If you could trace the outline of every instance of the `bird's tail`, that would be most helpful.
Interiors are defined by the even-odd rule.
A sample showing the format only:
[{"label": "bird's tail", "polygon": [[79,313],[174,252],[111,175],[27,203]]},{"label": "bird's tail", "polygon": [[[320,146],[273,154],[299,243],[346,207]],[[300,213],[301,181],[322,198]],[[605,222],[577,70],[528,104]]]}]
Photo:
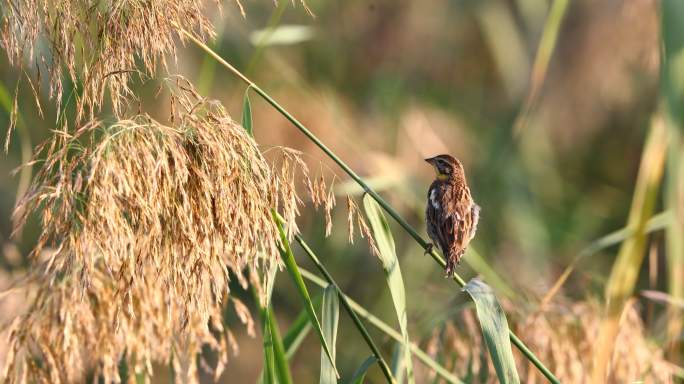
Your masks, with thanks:
[{"label": "bird's tail", "polygon": [[449,250],[446,260],[446,278],[450,278],[454,276],[456,266],[461,263],[460,262],[464,252],[463,250],[458,250],[453,248]]}]

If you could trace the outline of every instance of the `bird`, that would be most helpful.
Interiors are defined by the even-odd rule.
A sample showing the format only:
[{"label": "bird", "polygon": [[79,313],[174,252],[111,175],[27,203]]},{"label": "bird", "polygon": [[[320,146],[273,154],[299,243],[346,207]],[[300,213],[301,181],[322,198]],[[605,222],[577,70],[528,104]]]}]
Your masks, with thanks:
[{"label": "bird", "polygon": [[[436,178],[430,186],[427,193],[426,224],[428,234],[430,238],[439,248],[446,258],[446,277],[453,277],[455,268],[460,261],[470,242],[476,234],[480,213],[480,208],[474,201],[467,183],[463,166],[459,160],[447,154],[444,154],[425,159],[436,170]],[[429,243],[425,253],[432,252],[433,244]]]}]

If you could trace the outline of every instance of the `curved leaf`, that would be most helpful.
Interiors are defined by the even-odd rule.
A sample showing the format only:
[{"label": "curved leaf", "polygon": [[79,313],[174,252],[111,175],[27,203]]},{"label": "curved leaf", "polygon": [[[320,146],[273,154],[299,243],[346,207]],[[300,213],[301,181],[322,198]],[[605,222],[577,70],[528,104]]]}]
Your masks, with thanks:
[{"label": "curved leaf", "polygon": [[249,99],[249,93],[251,86],[248,86],[245,92],[243,102],[242,121],[242,125],[249,134],[251,136],[253,136],[253,121],[252,114],[251,103]]},{"label": "curved leaf", "polygon": [[512,383],[516,384],[520,383],[513,356],[509,336],[509,330],[505,314],[490,287],[479,279],[476,278],[469,281],[463,288],[472,298],[475,303],[478,317],[486,344],[498,377],[500,382],[504,384]]},{"label": "curved leaf", "polygon": [[400,267],[396,253],[393,237],[388,223],[379,205],[371,196],[366,194],[363,198],[364,209],[369,221],[379,253],[379,257],[381,261],[390,290],[403,339],[403,346],[402,350],[404,354],[403,361],[406,367],[408,383],[414,383],[413,369],[411,360],[410,343],[408,332],[405,289]]},{"label": "curved leaf", "polygon": [[325,338],[319,321],[311,299],[307,289],[293,255],[290,244],[283,227],[279,220],[276,212],[272,211],[273,218],[277,225],[282,243],[281,256],[286,266],[286,268],[294,282],[298,292],[303,300],[305,308],[309,316],[309,319],[317,333],[321,344],[326,354],[336,373],[336,377],[339,377],[330,348]]},{"label": "curved leaf", "polygon": [[[336,356],[336,344],[337,332],[339,321],[339,300],[337,292],[334,286],[329,285],[324,289],[322,305],[322,328],[324,336],[331,349],[333,360]],[[336,384],[337,382],[334,368],[327,357],[322,347],[321,353],[320,384]]]},{"label": "curved leaf", "polygon": [[[283,337],[283,343],[285,350],[286,356],[288,360],[292,358],[304,339],[311,329],[311,325],[306,310],[302,310]],[[316,308],[321,303],[321,296],[317,295],[311,300]]]},{"label": "curved leaf", "polygon": [[348,384],[363,384],[364,379],[366,374],[368,370],[377,360],[376,356],[371,355],[363,362],[355,372],[353,376],[349,382],[348,380]]}]

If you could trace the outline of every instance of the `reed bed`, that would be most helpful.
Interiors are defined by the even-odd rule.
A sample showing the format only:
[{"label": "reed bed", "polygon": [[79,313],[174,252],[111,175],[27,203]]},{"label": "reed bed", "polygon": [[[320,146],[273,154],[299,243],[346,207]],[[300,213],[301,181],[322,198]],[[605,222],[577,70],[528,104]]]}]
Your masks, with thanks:
[{"label": "reed bed", "polygon": [[[557,376],[561,382],[574,383],[590,383],[594,363],[591,358],[603,316],[602,304],[597,300],[590,299],[579,301],[558,298],[544,308],[526,310],[509,304],[505,306],[510,312],[511,325]],[[672,383],[675,379],[676,367],[668,361],[662,348],[649,338],[643,322],[637,302],[633,299],[626,306],[620,318],[614,353],[611,358],[609,375],[605,382],[618,383],[640,380],[646,383]],[[479,334],[477,320],[471,310],[463,310],[458,318],[434,329],[425,349],[435,358],[451,356],[448,360],[454,365],[449,368],[475,378],[473,382],[486,383],[498,383],[494,368],[487,360],[484,341]],[[546,382],[533,367],[518,355],[516,359],[521,379],[526,383],[541,383]],[[424,380],[434,377],[433,373],[422,371]]]},{"label": "reed bed", "polygon": [[[27,292],[29,308],[6,324],[8,340],[1,379],[11,383],[48,382],[52,383],[150,381],[161,367],[170,366],[175,382],[200,382],[200,372],[219,381],[231,357],[239,351],[235,327],[239,321],[251,337],[258,333],[249,303],[241,301],[233,288],[251,289],[260,318],[263,355],[262,383],[292,383],[291,359],[310,328],[318,333],[320,347],[320,383],[333,383],[344,377],[359,383],[376,363],[388,383],[438,381],[453,383],[588,382],[640,380],[669,383],[681,371],[649,337],[637,304],[632,298],[648,240],[663,173],[682,173],[669,163],[680,158],[670,123],[657,115],[651,130],[659,134],[658,146],[646,146],[642,166],[658,176],[639,176],[632,211],[624,232],[619,260],[607,285],[607,301],[552,299],[571,273],[575,262],[541,302],[540,309],[503,300],[504,312],[493,290],[479,279],[452,278],[476,302],[477,312],[464,309],[438,327],[425,342],[414,337],[399,253],[393,237],[401,230],[442,269],[445,259],[432,249],[412,223],[337,153],[268,93],[207,45],[216,34],[206,12],[221,9],[221,4],[179,0],[110,0],[92,3],[73,0],[1,0],[0,41],[10,60],[24,74],[42,117],[41,88],[44,79],[57,114],[57,127],[26,166],[39,169],[28,189],[16,206],[13,220],[17,234],[37,216],[42,230],[30,255],[30,267],[20,289]],[[346,173],[363,193],[363,211],[354,197],[345,196],[348,242],[353,243],[356,232],[369,243],[365,253],[375,255],[394,305],[398,331],[345,294],[338,283],[299,232],[300,216],[322,210],[323,237],[333,236],[333,211],[337,204],[335,172],[312,173],[301,152],[284,147],[261,148],[254,139],[250,93],[258,95]],[[221,103],[198,94],[190,80],[172,74],[180,43],[190,42],[246,84],[242,122],[234,121]],[[535,111],[569,2],[554,1],[537,51],[530,90],[512,131],[522,135]],[[273,304],[275,277],[285,268],[305,310],[282,338]],[[346,340],[337,338],[340,304],[351,319],[371,355],[350,375],[335,362]],[[168,93],[169,115],[164,121],[145,113],[135,81],[164,78],[157,96]],[[391,362],[363,321],[398,342]],[[299,267],[292,242],[297,242],[325,280]],[[11,116],[7,145],[19,110],[19,84],[13,104],[0,100]],[[668,338],[681,331],[680,310],[669,308]],[[320,317],[317,301],[304,282],[304,278],[324,288]],[[504,282],[479,255],[479,268]],[[676,198],[669,196],[670,211],[677,211]],[[230,325],[226,319],[229,310],[238,320]],[[674,234],[680,223],[675,220],[667,229]],[[673,296],[681,296],[679,284],[673,284]],[[678,242],[668,239],[670,249],[678,249]],[[238,0],[235,4],[244,17],[246,11]],[[64,104],[75,98],[73,111]],[[657,153],[657,163],[645,161]],[[605,340],[598,349],[592,342]],[[65,96],[67,84],[74,89]],[[300,4],[312,15],[305,1]]]}]

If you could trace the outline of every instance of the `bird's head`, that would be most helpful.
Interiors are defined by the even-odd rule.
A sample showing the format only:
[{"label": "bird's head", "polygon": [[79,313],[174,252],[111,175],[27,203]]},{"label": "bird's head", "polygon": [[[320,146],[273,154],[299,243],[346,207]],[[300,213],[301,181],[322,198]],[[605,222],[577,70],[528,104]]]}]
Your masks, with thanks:
[{"label": "bird's head", "polygon": [[455,158],[447,154],[444,154],[425,159],[425,161],[432,165],[435,170],[437,175],[437,179],[442,180],[447,180],[452,178],[459,179],[464,179],[464,171],[461,162]]}]

